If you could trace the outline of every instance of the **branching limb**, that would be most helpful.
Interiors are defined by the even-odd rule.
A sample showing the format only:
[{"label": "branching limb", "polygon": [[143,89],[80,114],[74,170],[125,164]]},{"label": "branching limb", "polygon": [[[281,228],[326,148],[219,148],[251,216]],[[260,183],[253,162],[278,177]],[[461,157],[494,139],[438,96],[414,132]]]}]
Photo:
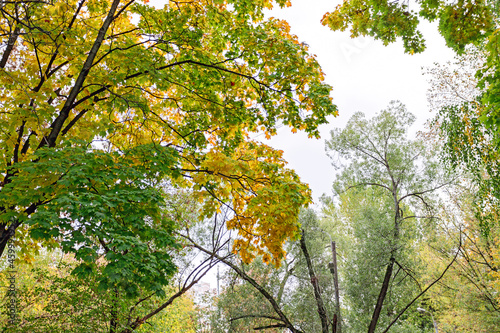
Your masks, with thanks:
[{"label": "branching limb", "polygon": [[280,320],[280,318],[272,316],[262,315],[242,315],[244,316],[233,317],[235,318],[230,318],[229,321],[234,321],[247,318],[263,318],[276,320]]},{"label": "branching limb", "polygon": [[251,285],[266,298],[273,308],[275,312],[283,323],[280,327],[287,328],[293,333],[304,333],[293,326],[293,325],[286,316],[281,309],[279,305],[271,294],[241,269],[230,261],[207,249],[198,244],[192,239],[186,236],[183,237],[192,243],[192,246],[209,255],[212,256],[229,267],[239,275],[243,279]]},{"label": "branching limb", "polygon": [[422,291],[404,308],[388,326],[382,333],[386,333],[397,321],[414,303],[416,301],[423,295],[435,284],[441,279],[456,260],[459,253],[460,253],[460,249],[462,245],[461,242],[461,238],[460,240],[459,249],[456,253],[453,259],[447,266],[440,276]]}]

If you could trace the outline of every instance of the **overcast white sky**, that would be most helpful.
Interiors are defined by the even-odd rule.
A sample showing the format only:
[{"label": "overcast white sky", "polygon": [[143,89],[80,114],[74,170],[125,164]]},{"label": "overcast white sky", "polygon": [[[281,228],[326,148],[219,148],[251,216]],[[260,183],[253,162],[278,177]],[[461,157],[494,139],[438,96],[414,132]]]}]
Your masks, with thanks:
[{"label": "overcast white sky", "polygon": [[292,0],[292,7],[282,9],[276,8],[271,11],[268,16],[284,19],[290,24],[292,33],[298,36],[299,40],[308,44],[311,53],[315,54],[326,75],[326,82],[333,86],[332,97],[339,110],[339,117],[330,119],[330,124],[321,126],[321,140],[309,139],[302,133],[293,134],[286,128],[278,129],[278,135],[269,142],[273,147],[284,150],[285,159],[289,162],[289,167],[295,169],[303,181],[309,184],[312,189],[315,202],[324,193],[331,194],[331,185],[334,178],[333,169],[324,149],[324,142],[329,136],[329,131],[336,127],[343,127],[354,112],[361,111],[370,116],[385,108],[391,100],[399,100],[407,106],[408,110],[418,117],[414,130],[420,130],[427,119],[432,117],[427,104],[426,93],[428,86],[426,77],[422,75],[422,67],[427,67],[436,62],[443,63],[453,59],[453,52],[445,46],[444,40],[437,31],[436,26],[423,21],[422,31],[427,42],[427,50],[421,54],[412,56],[405,54],[401,41],[386,47],[380,42],[369,38],[350,39],[349,32],[334,32],[320,24],[320,20],[326,12],[333,11],[339,0]]}]

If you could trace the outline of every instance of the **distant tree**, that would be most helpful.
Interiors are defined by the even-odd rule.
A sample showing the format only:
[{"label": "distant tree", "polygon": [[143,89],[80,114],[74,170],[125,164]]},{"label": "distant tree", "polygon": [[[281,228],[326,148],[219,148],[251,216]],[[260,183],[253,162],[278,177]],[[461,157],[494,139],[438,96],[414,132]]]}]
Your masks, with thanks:
[{"label": "distant tree", "polygon": [[[326,150],[332,159],[334,167],[342,169],[333,185],[335,194],[339,195],[344,205],[345,222],[353,235],[353,271],[344,273],[352,279],[344,281],[345,286],[351,282],[351,298],[358,307],[351,310],[363,312],[369,333],[375,332],[381,318],[384,325],[401,316],[400,311],[406,311],[403,299],[398,300],[398,286],[401,282],[414,284],[413,295],[417,295],[423,287],[418,285],[418,277],[413,275],[415,268],[412,264],[412,257],[414,237],[418,237],[418,230],[435,218],[435,209],[434,205],[436,192],[451,183],[438,162],[435,152],[419,140],[408,139],[408,129],[415,119],[400,102],[391,102],[388,108],[371,119],[366,119],[362,113],[356,113],[349,121],[345,128],[331,131],[331,139],[326,141]],[[355,272],[360,272],[365,281],[358,281]],[[404,296],[408,303],[414,302],[410,296]],[[363,263],[363,256],[374,259]],[[371,191],[362,191],[368,187]],[[358,299],[353,295],[358,292]],[[345,197],[351,192],[350,197]]]}]

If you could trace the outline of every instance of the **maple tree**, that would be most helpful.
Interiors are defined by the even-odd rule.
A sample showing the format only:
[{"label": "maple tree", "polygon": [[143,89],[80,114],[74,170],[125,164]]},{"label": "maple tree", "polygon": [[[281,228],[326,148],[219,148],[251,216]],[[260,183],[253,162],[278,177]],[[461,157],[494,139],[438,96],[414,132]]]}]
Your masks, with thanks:
[{"label": "maple tree", "polygon": [[[160,292],[175,270],[169,251],[179,246],[173,234],[177,221],[168,212],[177,208],[165,201],[166,189],[189,188],[201,204],[199,218],[210,216],[222,206],[229,206],[234,213],[226,225],[239,233],[234,248],[247,263],[260,253],[266,261],[278,265],[284,254],[282,246],[285,240],[297,236],[299,207],[311,201],[310,190],[286,165],[281,152],[251,139],[251,134],[261,132],[268,136],[276,135],[276,126],[281,123],[314,136],[318,135],[318,125],[326,122],[327,116],[336,114],[320,66],[291,32],[286,22],[272,18],[264,20],[262,11],[273,6],[272,1],[170,1],[160,10],[143,1],[95,0],[20,1],[2,2],[0,6],[0,34],[2,38],[0,69],[0,129],[2,181],[0,185],[0,254],[13,234],[24,260],[30,260],[31,253],[41,246],[60,247],[66,252],[74,252],[81,263],[74,271],[84,276],[95,271],[97,258],[105,255],[107,266],[99,282],[103,289],[119,285],[132,296],[142,287]],[[279,0],[278,6],[290,5],[287,1]]]}]

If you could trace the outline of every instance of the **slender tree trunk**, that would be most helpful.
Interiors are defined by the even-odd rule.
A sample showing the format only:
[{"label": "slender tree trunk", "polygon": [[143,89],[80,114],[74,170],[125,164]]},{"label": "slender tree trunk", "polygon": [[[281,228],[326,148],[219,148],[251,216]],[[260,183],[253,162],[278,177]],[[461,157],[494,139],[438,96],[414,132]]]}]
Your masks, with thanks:
[{"label": "slender tree trunk", "polygon": [[322,326],[322,333],[328,333],[328,318],[321,295],[319,284],[318,280],[315,274],[313,269],[311,260],[307,248],[305,241],[305,234],[302,230],[302,235],[300,241],[301,248],[303,253],[306,260],[307,265],[309,274],[314,291],[314,295],[316,300],[318,311]]},{"label": "slender tree trunk", "polygon": [[389,287],[390,281],[392,275],[395,259],[394,257],[391,257],[389,265],[387,267],[386,272],[382,286],[380,291],[375,309],[373,313],[372,319],[369,328],[368,333],[374,333],[376,328],[377,324],[387,292]]},{"label": "slender tree trunk", "polygon": [[18,37],[20,33],[20,29],[17,25],[13,32],[9,37],[7,44],[7,46],[4,52],[0,61],[0,68],[4,68],[13,49]]},{"label": "slender tree trunk", "polygon": [[111,317],[110,320],[110,333],[115,333],[117,332],[118,324],[118,314],[117,305],[119,298],[119,293],[117,288],[115,286],[114,291],[114,297],[115,299],[113,303],[112,308],[110,312]]},{"label": "slender tree trunk", "polygon": [[116,333],[117,331],[118,322],[117,318],[117,314],[115,310],[114,309],[111,311],[110,328],[110,333]]},{"label": "slender tree trunk", "polygon": [[331,243],[332,255],[332,261],[330,269],[334,279],[335,297],[335,316],[332,324],[333,328],[332,327],[332,332],[337,333],[341,333],[342,331],[341,323],[340,302],[339,292],[338,273],[337,265],[336,248],[336,243],[332,241]]},{"label": "slender tree trunk", "polygon": [[294,268],[288,269],[288,265],[285,261],[286,268],[286,272],[284,277],[280,284],[280,286],[276,300],[278,304],[281,304],[282,298],[286,284],[291,275],[292,275]]},{"label": "slender tree trunk", "polygon": [[4,251],[9,240],[13,235],[10,230],[12,228],[7,227],[7,225],[6,224],[2,224],[1,226],[0,224],[0,258],[1,256],[1,255]]}]

